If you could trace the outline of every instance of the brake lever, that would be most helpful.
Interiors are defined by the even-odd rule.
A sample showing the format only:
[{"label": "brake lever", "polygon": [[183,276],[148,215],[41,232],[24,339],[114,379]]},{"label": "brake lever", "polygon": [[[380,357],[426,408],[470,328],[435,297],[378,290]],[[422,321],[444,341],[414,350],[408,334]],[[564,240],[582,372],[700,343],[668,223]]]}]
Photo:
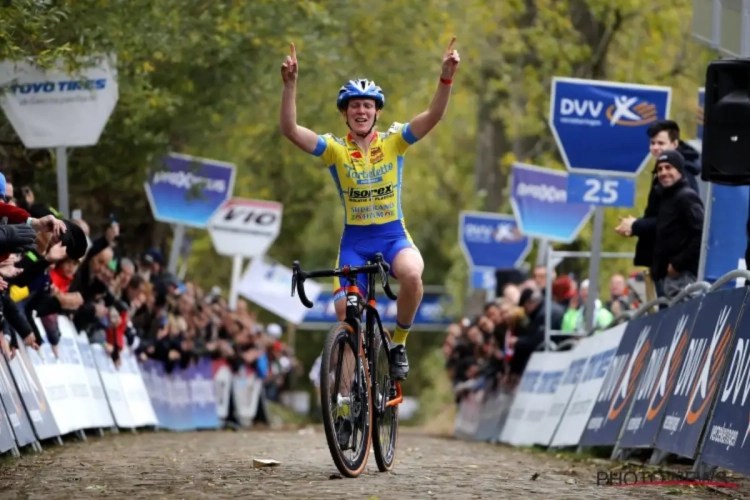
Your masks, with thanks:
[{"label": "brake lever", "polygon": [[387,283],[387,273],[384,268],[382,264],[383,263],[379,263],[379,271],[381,279],[381,283],[383,287],[385,287]]},{"label": "brake lever", "polygon": [[292,278],[291,291],[291,297],[295,297],[295,292],[297,280],[297,273],[296,268],[293,272]]}]

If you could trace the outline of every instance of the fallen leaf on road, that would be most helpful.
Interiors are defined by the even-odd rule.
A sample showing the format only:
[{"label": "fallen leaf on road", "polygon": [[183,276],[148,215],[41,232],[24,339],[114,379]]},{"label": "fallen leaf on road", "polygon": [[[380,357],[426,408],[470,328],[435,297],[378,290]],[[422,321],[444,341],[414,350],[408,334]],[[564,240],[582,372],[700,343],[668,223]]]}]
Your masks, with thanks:
[{"label": "fallen leaf on road", "polygon": [[253,467],[256,468],[273,467],[277,466],[281,464],[280,462],[272,459],[253,459]]}]

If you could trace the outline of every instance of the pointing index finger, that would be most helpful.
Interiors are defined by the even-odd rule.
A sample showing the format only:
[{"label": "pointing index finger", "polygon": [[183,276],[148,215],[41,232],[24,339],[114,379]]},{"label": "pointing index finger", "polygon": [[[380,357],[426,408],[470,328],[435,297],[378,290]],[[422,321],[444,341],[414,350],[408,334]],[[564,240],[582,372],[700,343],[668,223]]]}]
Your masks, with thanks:
[{"label": "pointing index finger", "polygon": [[296,49],[294,43],[290,43],[290,47],[291,55],[292,59],[296,61]]},{"label": "pointing index finger", "polygon": [[449,53],[453,50],[453,46],[456,40],[456,38],[454,35],[451,39],[451,40],[447,49],[447,50]]}]

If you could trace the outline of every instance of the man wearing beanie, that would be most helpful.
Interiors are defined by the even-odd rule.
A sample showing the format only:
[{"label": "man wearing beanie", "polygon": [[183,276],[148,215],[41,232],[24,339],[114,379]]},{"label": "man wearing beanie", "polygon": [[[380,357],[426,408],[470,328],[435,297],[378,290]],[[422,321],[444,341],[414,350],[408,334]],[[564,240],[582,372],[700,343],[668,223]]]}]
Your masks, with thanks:
[{"label": "man wearing beanie", "polygon": [[653,258],[651,266],[651,274],[655,282],[660,282],[664,295],[671,299],[686,286],[696,281],[700,254],[700,248],[704,216],[704,207],[699,195],[690,185],[686,178],[685,159],[677,150],[665,150],[657,157],[656,164],[657,177],[660,185],[662,198],[657,217]]},{"label": "man wearing beanie", "polygon": [[[655,235],[656,220],[662,197],[662,187],[658,179],[656,165],[652,171],[653,175],[646,206],[642,215],[639,219],[632,216],[621,218],[620,223],[615,230],[621,236],[638,238],[635,247],[634,265],[650,268],[652,264]],[[649,152],[654,159],[658,158],[666,150],[676,150],[682,154],[684,161],[684,176],[688,183],[696,192],[700,193],[697,178],[700,174],[700,155],[696,150],[680,139],[680,130],[678,124],[672,120],[659,120],[650,126],[647,132],[649,139]],[[656,289],[657,295],[662,296],[663,292],[657,284]],[[649,275],[647,282],[654,278]]]}]

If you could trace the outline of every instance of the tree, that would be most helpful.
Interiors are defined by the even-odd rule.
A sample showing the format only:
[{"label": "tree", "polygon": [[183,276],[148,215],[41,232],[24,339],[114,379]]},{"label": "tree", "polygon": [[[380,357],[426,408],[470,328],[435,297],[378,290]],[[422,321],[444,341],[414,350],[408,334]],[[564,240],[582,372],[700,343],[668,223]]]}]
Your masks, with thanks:
[{"label": "tree", "polygon": [[[270,254],[284,263],[300,257],[311,266],[332,265],[342,226],[340,206],[327,172],[312,158],[296,149],[278,134],[279,65],[291,40],[296,43],[300,59],[298,120],[317,131],[344,134],[346,129],[332,104],[339,86],[350,77],[366,76],[377,81],[387,93],[383,124],[406,120],[427,107],[437,82],[440,57],[449,36],[456,34],[462,61],[448,114],[432,134],[408,151],[405,172],[404,209],[408,227],[427,261],[425,281],[434,285],[448,282],[459,297],[466,285],[466,268],[457,246],[457,212],[463,208],[510,212],[507,197],[508,166],[516,160],[562,169],[558,151],[547,128],[550,80],[557,75],[673,86],[673,114],[683,125],[693,121],[696,91],[711,53],[689,41],[690,1],[670,0],[657,4],[643,0],[518,0],[490,3],[473,0],[431,0],[417,4],[401,0],[361,4],[336,0],[228,2],[162,0],[125,2],[84,0],[52,2],[21,0],[0,6],[0,55],[6,58],[34,57],[43,65],[62,57],[74,68],[81,54],[116,52],[118,59],[120,101],[97,146],[73,151],[70,164],[71,200],[96,225],[114,211],[122,222],[124,243],[130,252],[169,242],[167,226],[153,223],[141,185],[148,169],[170,150],[236,163],[238,172],[235,196],[275,199],[284,203],[283,231]],[[0,122],[0,156],[18,184],[33,184],[47,200],[54,200],[55,178],[49,151],[25,151],[7,123]],[[207,286],[229,278],[229,261],[214,254],[205,231],[194,231],[195,242],[189,275]],[[632,249],[632,241],[619,238],[610,231],[618,216],[629,211],[608,210],[605,249]],[[640,180],[638,211],[644,206],[647,173]],[[590,230],[586,228],[576,244],[583,249],[590,246]],[[629,269],[629,262],[617,262],[614,269]],[[585,274],[586,264],[571,267]]]}]

